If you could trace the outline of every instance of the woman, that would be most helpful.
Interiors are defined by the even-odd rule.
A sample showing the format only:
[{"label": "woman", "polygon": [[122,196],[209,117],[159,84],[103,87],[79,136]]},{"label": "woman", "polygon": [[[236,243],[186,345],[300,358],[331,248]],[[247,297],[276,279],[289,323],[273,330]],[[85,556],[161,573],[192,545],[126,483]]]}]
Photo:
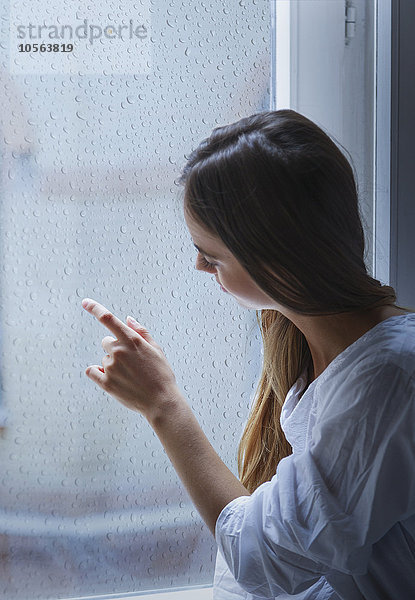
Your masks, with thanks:
[{"label": "woman", "polygon": [[364,236],[359,212],[356,185],[351,166],[333,141],[314,123],[292,110],[263,112],[217,129],[191,154],[182,174],[185,220],[199,253],[197,268],[213,274],[220,285],[244,307],[259,311],[264,348],[263,368],[254,404],[239,446],[238,458],[240,481],[228,470],[207,440],[180,390],[162,349],[144,327],[127,318],[127,326],[96,301],[84,299],[83,306],[118,337],[104,337],[102,344],[107,353],[102,366],[89,366],[85,374],[128,407],[143,414],[154,429],[205,522],[215,536],[219,548],[214,583],[214,600],[270,598],[401,600],[415,598],[415,311],[397,306],[394,290],[368,275],[364,262]]}]

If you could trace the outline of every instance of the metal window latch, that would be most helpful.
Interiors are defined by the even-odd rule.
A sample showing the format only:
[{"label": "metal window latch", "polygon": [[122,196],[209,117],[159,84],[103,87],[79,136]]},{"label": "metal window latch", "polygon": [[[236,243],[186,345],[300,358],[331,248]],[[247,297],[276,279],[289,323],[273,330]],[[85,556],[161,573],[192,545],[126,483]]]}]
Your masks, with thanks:
[{"label": "metal window latch", "polygon": [[346,44],[349,44],[351,39],[355,37],[356,29],[356,7],[350,4],[346,3],[345,12],[345,36]]}]

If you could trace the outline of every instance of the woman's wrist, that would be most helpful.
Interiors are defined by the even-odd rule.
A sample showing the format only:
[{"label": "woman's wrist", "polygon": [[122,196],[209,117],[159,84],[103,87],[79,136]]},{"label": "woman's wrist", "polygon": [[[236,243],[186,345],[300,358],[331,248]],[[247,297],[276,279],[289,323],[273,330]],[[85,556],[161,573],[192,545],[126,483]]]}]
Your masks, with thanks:
[{"label": "woman's wrist", "polygon": [[182,408],[186,407],[191,410],[183,394],[177,386],[174,386],[160,393],[158,398],[156,397],[143,415],[154,430],[163,426],[167,418],[167,420],[173,419],[175,414]]}]

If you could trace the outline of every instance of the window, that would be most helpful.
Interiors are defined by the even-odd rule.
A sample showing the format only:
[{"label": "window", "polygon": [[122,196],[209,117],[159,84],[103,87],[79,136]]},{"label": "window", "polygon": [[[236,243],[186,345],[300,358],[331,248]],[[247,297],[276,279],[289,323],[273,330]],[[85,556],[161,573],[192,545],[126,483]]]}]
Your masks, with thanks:
[{"label": "window", "polygon": [[[11,600],[71,598],[164,598],[209,597],[217,550],[215,542],[198,515],[157,438],[143,418],[133,414],[95,386],[84,374],[86,366],[102,360],[101,340],[108,332],[81,309],[81,299],[92,296],[124,320],[129,313],[145,324],[166,353],[181,388],[213,446],[235,475],[237,447],[260,372],[261,343],[254,312],[242,309],[209,278],[194,269],[195,254],[182,216],[176,180],[189,152],[217,126],[268,108],[294,108],[319,123],[349,151],[357,174],[367,242],[367,267],[387,284],[389,276],[389,179],[387,173],[390,123],[388,98],[391,12],[386,3],[342,0],[243,0],[226,4],[218,0],[166,2],[151,0],[70,4],[60,0],[33,0],[29,4],[10,0],[0,7],[3,43],[0,47],[1,106],[0,125],[1,178],[0,191],[1,288],[0,453],[2,476],[0,495],[0,596]],[[42,35],[60,37],[59,50],[40,48]]]}]

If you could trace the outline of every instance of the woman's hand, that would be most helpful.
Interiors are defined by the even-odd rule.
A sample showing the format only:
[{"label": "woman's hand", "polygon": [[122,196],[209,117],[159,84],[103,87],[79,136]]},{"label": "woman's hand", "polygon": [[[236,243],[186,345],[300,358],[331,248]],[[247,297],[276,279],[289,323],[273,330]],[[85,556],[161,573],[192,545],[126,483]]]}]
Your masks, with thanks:
[{"label": "woman's hand", "polygon": [[102,347],[108,353],[102,360],[102,365],[91,365],[85,370],[86,375],[96,383],[104,390],[132,410],[137,411],[149,418],[167,406],[180,395],[177,385],[175,376],[161,348],[153,339],[146,328],[134,321],[131,317],[127,317],[128,325],[122,322],[102,305],[91,299],[87,298],[82,301],[82,306],[118,337],[107,336],[102,339]]},{"label": "woman's hand", "polygon": [[177,387],[174,374],[161,348],[152,338],[146,329],[139,324],[135,324],[128,318],[129,325],[126,325],[100,304],[90,299],[84,299],[82,305],[114,334],[118,339],[108,336],[102,340],[102,346],[108,354],[103,360],[103,366],[93,365],[86,369],[86,374],[103,389],[129,408],[143,414],[147,419],[162,443],[174,467],[187,489],[199,512],[214,536],[217,518],[225,506],[236,497],[250,494],[218,456],[200,427],[191,409]]}]

